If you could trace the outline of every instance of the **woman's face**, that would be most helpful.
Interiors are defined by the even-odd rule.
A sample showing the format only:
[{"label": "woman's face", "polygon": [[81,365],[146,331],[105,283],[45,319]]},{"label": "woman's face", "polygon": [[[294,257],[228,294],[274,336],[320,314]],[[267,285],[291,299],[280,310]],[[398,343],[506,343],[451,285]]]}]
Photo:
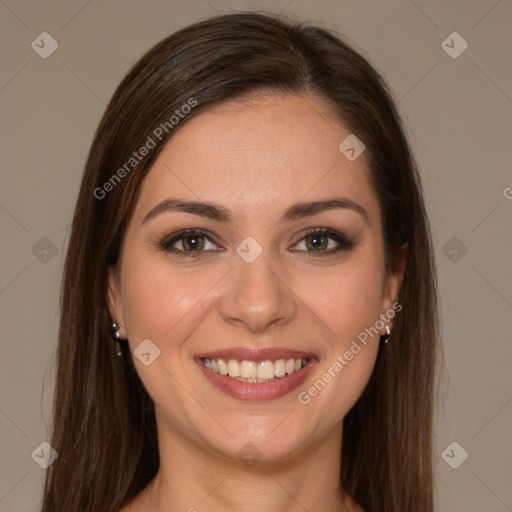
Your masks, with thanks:
[{"label": "woman's face", "polygon": [[[111,271],[109,281],[109,301],[112,317],[120,324],[122,337],[127,338],[141,380],[154,401],[160,438],[231,458],[252,458],[275,461],[298,455],[326,439],[341,437],[341,421],[359,398],[368,382],[377,356],[379,337],[361,334],[374,325],[384,335],[383,318],[390,318],[401,276],[385,274],[381,220],[377,197],[370,184],[365,151],[352,162],[337,148],[351,133],[335,119],[324,102],[313,96],[263,96],[249,103],[228,102],[212,108],[186,123],[166,145],[140,186],[140,195],[124,238],[119,278]],[[273,380],[258,382],[236,380],[240,372],[248,379],[273,376]],[[304,358],[307,366],[296,371]],[[191,230],[180,238],[180,230]]]}]

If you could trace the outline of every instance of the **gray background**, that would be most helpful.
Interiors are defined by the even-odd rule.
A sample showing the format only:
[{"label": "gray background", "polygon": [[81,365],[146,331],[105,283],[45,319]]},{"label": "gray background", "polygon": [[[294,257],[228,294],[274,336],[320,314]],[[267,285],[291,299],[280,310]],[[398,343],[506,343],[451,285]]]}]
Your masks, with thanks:
[{"label": "gray background", "polygon": [[[512,417],[511,334],[512,292],[511,251],[512,177],[510,156],[512,117],[512,4],[511,0],[451,1],[306,0],[260,1],[196,0],[186,1],[66,1],[6,0],[0,2],[2,61],[0,78],[1,140],[1,178],[0,201],[1,245],[0,298],[2,326],[0,413],[0,511],[38,511],[44,471],[30,456],[49,435],[58,317],[58,291],[71,218],[86,155],[95,129],[109,99],[125,72],[151,45],[178,28],[202,18],[231,10],[266,9],[335,29],[370,60],[390,83],[405,121],[422,173],[439,267],[446,373],[435,420],[437,511],[512,512]],[[58,42],[58,49],[45,60],[30,45],[44,30]],[[458,58],[451,58],[441,44],[455,30],[470,44]],[[457,470],[449,466],[461,461],[462,448],[470,454]],[[454,52],[462,48],[460,41],[447,39]],[[454,440],[462,447],[448,448]]]}]

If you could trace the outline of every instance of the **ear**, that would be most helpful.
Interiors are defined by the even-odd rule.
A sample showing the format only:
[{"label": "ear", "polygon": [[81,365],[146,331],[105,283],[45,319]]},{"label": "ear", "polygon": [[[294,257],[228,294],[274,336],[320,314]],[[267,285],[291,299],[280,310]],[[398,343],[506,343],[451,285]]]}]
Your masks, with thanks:
[{"label": "ear", "polygon": [[123,311],[120,290],[120,280],[115,267],[111,265],[108,269],[107,296],[107,302],[112,320],[112,322],[116,322],[119,326],[119,330],[121,339],[126,339],[126,334]]},{"label": "ear", "polygon": [[[406,265],[408,244],[403,244],[397,251],[395,257],[395,264],[390,273],[387,277],[384,284],[381,305],[381,314],[385,314],[389,309],[394,309],[393,304],[397,301]],[[384,335],[386,334],[385,328],[381,334]],[[388,323],[389,327],[391,328],[391,322]]]}]

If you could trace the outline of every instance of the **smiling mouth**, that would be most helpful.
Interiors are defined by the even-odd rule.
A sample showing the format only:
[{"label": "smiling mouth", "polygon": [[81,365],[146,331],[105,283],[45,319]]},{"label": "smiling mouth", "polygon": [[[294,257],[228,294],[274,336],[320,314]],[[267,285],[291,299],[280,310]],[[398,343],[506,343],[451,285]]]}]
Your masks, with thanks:
[{"label": "smiling mouth", "polygon": [[307,365],[309,359],[305,358],[294,358],[258,361],[229,359],[223,358],[201,358],[203,365],[209,370],[215,373],[229,377],[239,382],[256,383],[268,383],[299,372]]}]

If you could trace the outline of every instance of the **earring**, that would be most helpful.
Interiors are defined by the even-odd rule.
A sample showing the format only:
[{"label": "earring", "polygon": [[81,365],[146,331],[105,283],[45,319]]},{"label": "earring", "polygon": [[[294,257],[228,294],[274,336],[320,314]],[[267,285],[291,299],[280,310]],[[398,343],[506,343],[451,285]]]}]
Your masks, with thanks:
[{"label": "earring", "polygon": [[119,343],[120,337],[119,326],[115,320],[110,328],[110,333],[112,336],[117,346],[117,355],[120,356],[122,355],[121,348]]},{"label": "earring", "polygon": [[380,341],[379,345],[382,346],[384,346],[389,340],[391,332],[389,326],[387,325],[385,326],[386,334],[386,335],[380,337]]}]

